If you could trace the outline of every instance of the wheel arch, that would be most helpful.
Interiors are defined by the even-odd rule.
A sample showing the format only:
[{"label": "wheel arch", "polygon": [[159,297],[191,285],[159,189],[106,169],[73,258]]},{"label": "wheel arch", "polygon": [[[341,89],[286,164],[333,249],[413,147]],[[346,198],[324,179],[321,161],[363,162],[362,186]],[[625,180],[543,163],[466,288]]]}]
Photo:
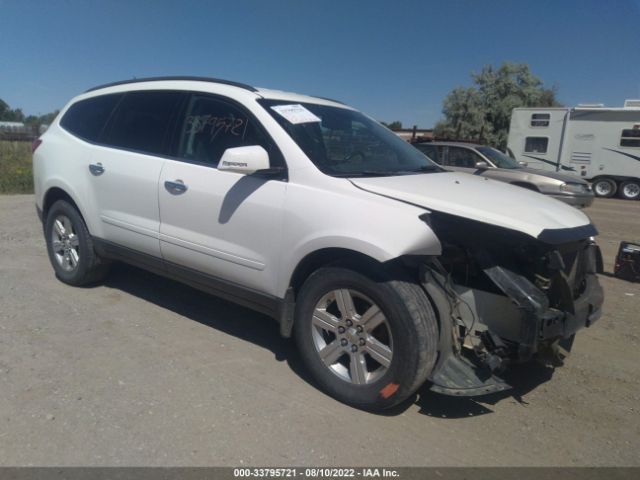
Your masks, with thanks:
[{"label": "wheel arch", "polygon": [[78,204],[69,193],[60,187],[55,186],[48,189],[45,194],[43,198],[43,203],[42,207],[43,213],[43,217],[45,220],[51,206],[58,200],[65,200],[72,204],[79,212],[80,210]]},{"label": "wheel arch", "polygon": [[78,196],[72,189],[65,185],[56,182],[48,185],[42,198],[42,211],[43,225],[46,220],[48,211],[55,202],[59,200],[63,200],[67,201],[74,206],[86,224],[90,234],[95,235],[95,226],[91,218],[88,217],[81,201],[79,201]]},{"label": "wheel arch", "polygon": [[325,266],[335,264],[347,265],[352,268],[362,273],[382,265],[382,262],[368,255],[348,248],[336,247],[323,248],[310,252],[299,261],[292,273],[289,282],[289,287],[293,288],[294,294],[298,291],[304,282],[314,271]]},{"label": "wheel arch", "polygon": [[321,268],[331,265],[338,265],[352,269],[357,272],[370,275],[379,270],[384,266],[398,270],[407,271],[411,269],[402,263],[402,257],[398,257],[388,261],[383,262],[367,254],[343,247],[327,247],[315,250],[306,254],[295,266],[288,282],[282,309],[279,314],[280,331],[281,335],[287,338],[291,336],[293,330],[295,305],[298,292],[306,280],[312,273]]}]

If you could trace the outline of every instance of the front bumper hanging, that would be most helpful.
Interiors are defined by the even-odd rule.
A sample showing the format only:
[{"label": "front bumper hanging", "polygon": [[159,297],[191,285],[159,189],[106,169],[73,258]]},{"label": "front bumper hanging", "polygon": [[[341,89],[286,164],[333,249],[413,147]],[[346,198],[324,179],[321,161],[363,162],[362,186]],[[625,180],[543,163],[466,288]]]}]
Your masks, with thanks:
[{"label": "front bumper hanging", "polygon": [[[537,354],[547,354],[551,351],[558,352],[559,346],[569,349],[575,333],[581,328],[588,327],[598,320],[601,314],[604,296],[596,275],[599,248],[591,242],[576,258],[572,267],[567,269],[560,259],[560,267],[556,270],[549,289],[544,291],[524,276],[500,265],[495,264],[487,252],[477,252],[476,258],[485,274],[512,303],[520,313],[520,324],[516,339],[510,339],[511,346],[516,345],[516,350],[508,357],[501,339],[484,324],[485,330],[477,337],[478,343],[473,349],[464,348],[456,338],[456,314],[450,291],[446,286],[446,277],[427,267],[423,273],[423,285],[438,308],[443,328],[439,360],[430,378],[433,390],[440,393],[461,396],[474,396],[508,389],[509,385],[499,377],[499,373],[510,361],[523,362],[530,360]],[[553,297],[553,306],[549,299]]]}]

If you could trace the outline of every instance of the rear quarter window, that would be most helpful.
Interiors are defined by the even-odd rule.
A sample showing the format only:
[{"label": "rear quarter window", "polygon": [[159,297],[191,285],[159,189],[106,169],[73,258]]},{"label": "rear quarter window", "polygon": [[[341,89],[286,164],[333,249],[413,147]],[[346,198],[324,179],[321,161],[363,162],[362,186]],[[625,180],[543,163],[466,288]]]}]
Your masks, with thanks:
[{"label": "rear quarter window", "polygon": [[79,101],[72,105],[66,112],[60,121],[60,125],[66,130],[79,138],[92,142],[97,142],[102,132],[114,109],[124,94],[110,94],[91,98]]}]

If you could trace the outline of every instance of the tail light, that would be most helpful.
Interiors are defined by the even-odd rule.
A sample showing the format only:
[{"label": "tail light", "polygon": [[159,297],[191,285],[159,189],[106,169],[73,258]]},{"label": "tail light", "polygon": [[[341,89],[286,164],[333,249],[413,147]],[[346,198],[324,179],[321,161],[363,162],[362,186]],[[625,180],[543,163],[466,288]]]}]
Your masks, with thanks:
[{"label": "tail light", "polygon": [[42,144],[42,140],[39,138],[32,142],[31,151],[32,149],[32,154],[35,152],[38,147]]}]

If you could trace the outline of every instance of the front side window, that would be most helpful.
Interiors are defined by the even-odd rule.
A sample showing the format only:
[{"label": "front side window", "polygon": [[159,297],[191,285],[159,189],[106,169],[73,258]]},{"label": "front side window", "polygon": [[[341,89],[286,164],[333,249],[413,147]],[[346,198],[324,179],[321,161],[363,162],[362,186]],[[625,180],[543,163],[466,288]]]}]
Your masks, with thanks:
[{"label": "front side window", "polygon": [[[207,95],[193,95],[190,99],[185,116],[181,124],[177,156],[183,159],[202,163],[216,167],[226,149],[244,146],[260,145],[269,151],[265,137],[256,126],[255,121],[244,112],[230,103]],[[273,164],[273,155],[269,152]]]},{"label": "front side window", "polygon": [[550,114],[548,113],[534,113],[531,117],[531,126],[534,127],[548,127],[550,122]]},{"label": "front side window", "polygon": [[621,139],[620,146],[625,147],[640,147],[640,128],[635,128],[633,129],[623,129]]},{"label": "front side window", "polygon": [[462,147],[456,147],[450,146],[448,152],[446,165],[453,167],[470,168],[475,168],[476,163],[483,160],[479,156],[470,149]]},{"label": "front side window", "polygon": [[60,121],[60,125],[66,130],[80,138],[92,142],[97,142],[112,112],[122,97],[122,94],[112,94],[94,97],[80,101],[74,104],[69,108]]},{"label": "front side window", "polygon": [[526,137],[525,142],[525,150],[524,148],[525,153],[538,153],[543,154],[547,152],[548,146],[548,137]]},{"label": "front side window", "polygon": [[127,93],[118,107],[111,122],[105,142],[110,146],[152,154],[163,153],[164,146],[168,143],[170,120],[183,96],[182,92],[170,91],[141,91]]},{"label": "front side window", "polygon": [[328,175],[341,177],[362,176],[389,176],[442,171],[436,164],[415,148],[385,127],[370,119],[361,113],[350,109],[309,103],[299,104],[277,100],[260,100],[259,102],[282,127],[304,152],[317,168]]}]

